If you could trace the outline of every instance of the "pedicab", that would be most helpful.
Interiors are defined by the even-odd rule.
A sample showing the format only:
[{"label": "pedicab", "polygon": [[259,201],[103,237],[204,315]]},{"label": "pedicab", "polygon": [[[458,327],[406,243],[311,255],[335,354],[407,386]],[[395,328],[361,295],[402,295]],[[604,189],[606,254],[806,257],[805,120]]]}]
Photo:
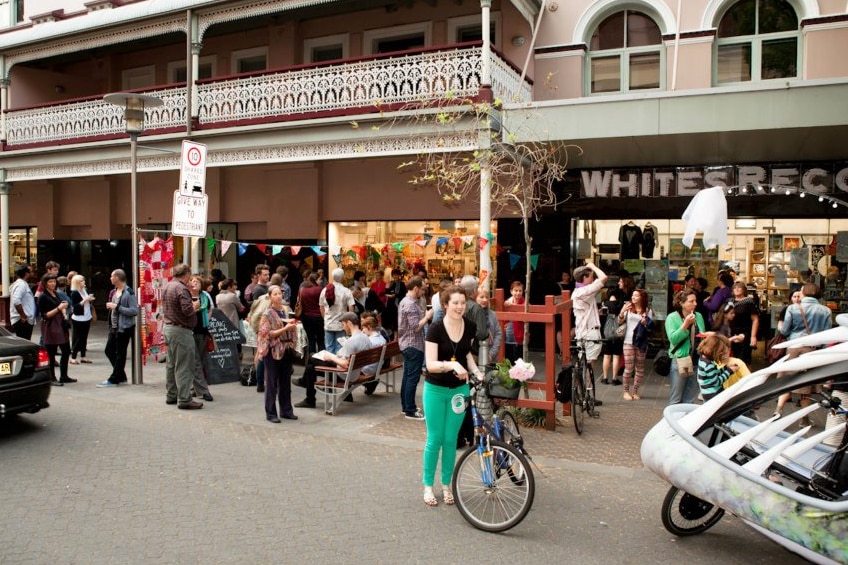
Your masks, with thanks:
[{"label": "pedicab", "polygon": [[[646,435],[640,448],[644,465],[672,485],[662,505],[662,524],[677,536],[700,534],[716,524],[726,511],[738,516],[755,530],[814,563],[848,563],[848,437],[845,421],[846,408],[828,388],[811,396],[814,403],[785,416],[753,417],[757,408],[769,413],[779,395],[807,386],[824,384],[837,389],[848,382],[848,315],[839,315],[834,329],[782,343],[781,347],[823,346],[793,359],[783,358],[772,365],[749,375],[701,405],[680,404],[666,407],[662,419]],[[826,411],[832,419],[843,421],[822,431],[798,425],[816,411]]]}]

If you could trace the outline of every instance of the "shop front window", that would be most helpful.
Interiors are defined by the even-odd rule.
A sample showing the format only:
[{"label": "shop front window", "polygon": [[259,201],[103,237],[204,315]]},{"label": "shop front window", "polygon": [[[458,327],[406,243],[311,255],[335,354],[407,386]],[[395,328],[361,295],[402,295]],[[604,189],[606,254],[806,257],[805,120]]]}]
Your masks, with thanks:
[{"label": "shop front window", "polygon": [[[364,271],[370,284],[378,272],[383,274],[386,270],[399,269],[410,276],[421,270],[426,271],[432,288],[436,288],[442,278],[457,279],[469,273],[479,277],[479,223],[473,220],[370,222],[365,221],[331,222],[329,228],[329,247],[341,246],[338,256],[340,266],[346,270],[346,281],[350,282],[356,270]],[[495,234],[496,229],[494,224],[487,232]]]},{"label": "shop front window", "polygon": [[632,10],[626,10],[609,16],[598,25],[589,42],[589,87],[592,94],[658,89],[662,87],[662,68],[663,64],[662,37],[659,27],[649,16]]},{"label": "shop front window", "polygon": [[796,77],[798,73],[800,52],[798,47],[800,35],[798,17],[790,3],[784,0],[743,0],[730,7],[721,18],[718,26],[716,44],[715,80],[717,84],[724,84]]}]

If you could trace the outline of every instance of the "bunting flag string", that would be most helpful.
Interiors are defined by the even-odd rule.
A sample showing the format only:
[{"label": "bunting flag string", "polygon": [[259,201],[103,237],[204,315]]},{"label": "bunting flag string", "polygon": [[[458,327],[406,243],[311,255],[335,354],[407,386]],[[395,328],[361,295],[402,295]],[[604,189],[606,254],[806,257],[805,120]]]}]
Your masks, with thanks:
[{"label": "bunting flag string", "polygon": [[[379,263],[383,254],[403,253],[410,254],[415,249],[425,250],[432,240],[440,250],[452,244],[452,250],[458,253],[466,251],[477,241],[480,251],[491,241],[498,254],[503,252],[501,246],[496,244],[494,235],[490,233],[483,235],[441,236],[436,237],[428,233],[415,235],[412,241],[399,241],[350,246],[352,247],[314,245],[310,246],[272,244],[245,242],[211,238],[191,238],[193,246],[200,239],[205,239],[205,245],[210,255],[219,260],[224,257],[235,244],[238,256],[243,256],[252,246],[262,254],[271,256],[291,254],[292,258],[305,259],[296,257],[304,250],[308,250],[316,257],[319,263],[324,261],[326,256],[330,255],[338,266],[341,266],[343,255],[359,261],[371,260]],[[216,256],[216,244],[220,242],[220,257]],[[148,244],[142,237],[139,244],[143,246]]]},{"label": "bunting flag string", "polygon": [[538,254],[533,254],[530,261],[532,270],[535,271],[537,267],[539,258],[541,256]]},{"label": "bunting flag string", "polygon": [[509,256],[510,268],[514,270],[516,266],[520,260],[522,255],[510,253]]}]

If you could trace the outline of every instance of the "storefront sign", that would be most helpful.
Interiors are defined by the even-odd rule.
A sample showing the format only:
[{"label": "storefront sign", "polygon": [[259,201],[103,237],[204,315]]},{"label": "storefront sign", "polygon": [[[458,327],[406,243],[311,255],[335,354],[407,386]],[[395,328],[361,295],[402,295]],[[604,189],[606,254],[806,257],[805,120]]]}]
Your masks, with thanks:
[{"label": "storefront sign", "polygon": [[737,165],[697,167],[580,170],[580,182],[581,198],[657,197],[692,196],[702,189],[718,186],[727,187],[748,187],[752,195],[770,194],[773,187],[776,192],[782,193],[786,190],[801,190],[813,194],[845,196],[848,192],[848,163],[837,163],[749,165]]}]

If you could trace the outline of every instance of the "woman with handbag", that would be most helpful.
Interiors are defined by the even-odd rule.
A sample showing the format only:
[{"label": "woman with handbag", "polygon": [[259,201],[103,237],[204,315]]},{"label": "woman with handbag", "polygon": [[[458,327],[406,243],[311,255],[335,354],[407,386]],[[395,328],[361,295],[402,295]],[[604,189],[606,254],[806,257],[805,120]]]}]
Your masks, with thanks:
[{"label": "woman with handbag", "polygon": [[617,374],[623,354],[624,335],[618,335],[618,331],[622,324],[619,320],[619,316],[625,303],[627,297],[631,295],[635,287],[635,282],[630,275],[623,273],[619,276],[617,287],[607,290],[606,296],[601,306],[607,310],[607,318],[604,325],[604,336],[606,340],[602,345],[602,374],[601,383],[620,386],[622,383]]},{"label": "woman with handbag", "polygon": [[210,402],[214,400],[209,390],[205,367],[209,351],[214,349],[214,341],[208,329],[213,304],[211,296],[203,288],[208,286],[200,275],[192,275],[188,286],[193,302],[200,302],[200,307],[196,310],[197,322],[193,332],[196,353],[195,358],[194,378],[193,385],[195,396],[202,396],[203,400]]},{"label": "woman with handbag", "polygon": [[[49,357],[49,367],[53,386],[61,386],[66,383],[73,383],[78,381],[68,376],[68,367],[70,355],[69,334],[70,323],[67,318],[68,303],[57,294],[57,275],[48,273],[42,277],[41,284],[43,291],[38,300],[38,310],[42,315],[41,332],[44,345]],[[55,371],[57,350],[61,355],[59,364],[60,370],[60,378],[56,379]]]},{"label": "woman with handbag", "polygon": [[[810,335],[832,328],[832,314],[829,308],[818,302],[819,288],[815,283],[805,283],[801,290],[801,298],[799,303],[790,305],[787,309],[782,325],[779,330],[781,334],[791,340]],[[817,387],[812,386],[792,391],[801,396],[801,407],[807,407],[811,402],[808,396],[817,391]],[[796,347],[787,349],[787,359],[793,359],[816,348],[810,347]],[[780,416],[786,403],[791,397],[791,393],[787,393],[779,397],[774,415]],[[799,426],[803,427],[810,424],[809,419],[805,417],[799,421]],[[782,377],[785,373],[779,373],[778,378]]]},{"label": "woman with handbag", "polygon": [[748,294],[747,286],[741,280],[732,284],[732,302],[734,309],[734,316],[730,324],[731,330],[734,335],[741,334],[745,337],[741,340],[732,342],[732,350],[733,356],[744,361],[747,365],[751,365],[751,353],[757,346],[757,336],[759,329],[759,307]]},{"label": "woman with handbag", "polygon": [[621,313],[617,316],[618,322],[626,322],[625,336],[623,342],[623,351],[625,367],[623,377],[624,390],[623,395],[624,400],[641,400],[638,391],[644,377],[644,367],[648,346],[648,335],[653,326],[653,313],[648,306],[648,293],[643,289],[634,289],[630,301],[624,304]]},{"label": "woman with handbag", "polygon": [[282,289],[275,284],[268,288],[270,303],[260,320],[257,336],[257,361],[262,358],[265,368],[265,407],[266,419],[273,423],[280,423],[282,419],[296,420],[299,418],[294,414],[291,399],[291,376],[293,371],[292,350],[295,345],[297,321],[291,318],[291,312],[282,297]]},{"label": "woman with handbag", "polygon": [[680,403],[694,403],[699,393],[699,387],[695,376],[692,356],[694,349],[695,334],[705,332],[705,326],[703,317],[695,311],[697,301],[696,292],[691,289],[685,289],[678,292],[674,297],[673,306],[675,311],[666,318],[665,330],[670,343],[669,355],[672,360],[669,376],[671,388],[668,405]]}]

